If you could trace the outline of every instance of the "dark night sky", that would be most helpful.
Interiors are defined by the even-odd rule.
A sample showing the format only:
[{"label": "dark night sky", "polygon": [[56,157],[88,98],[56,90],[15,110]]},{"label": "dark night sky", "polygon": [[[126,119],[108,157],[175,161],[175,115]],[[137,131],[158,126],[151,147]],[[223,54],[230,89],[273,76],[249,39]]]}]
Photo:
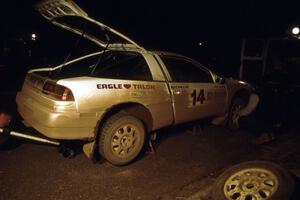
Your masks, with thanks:
[{"label": "dark night sky", "polygon": [[[118,30],[144,46],[151,49],[160,49],[173,51],[193,57],[202,59],[204,64],[223,65],[226,67],[231,64],[234,65],[239,65],[239,54],[241,39],[245,37],[276,36],[282,36],[287,28],[294,24],[300,24],[300,7],[294,3],[286,1],[279,3],[273,1],[265,2],[256,0],[234,1],[167,1],[169,0],[161,1],[121,1],[111,0],[107,1],[93,0],[78,0],[81,6],[93,17]],[[0,16],[1,34],[2,38],[17,37],[24,37],[25,33],[29,33],[35,31],[40,33],[42,38],[47,38],[47,32],[43,27],[46,22],[33,8],[34,0],[27,0],[25,1],[9,1],[9,3],[1,3],[0,10]],[[198,42],[203,42],[203,46],[199,47]]]}]

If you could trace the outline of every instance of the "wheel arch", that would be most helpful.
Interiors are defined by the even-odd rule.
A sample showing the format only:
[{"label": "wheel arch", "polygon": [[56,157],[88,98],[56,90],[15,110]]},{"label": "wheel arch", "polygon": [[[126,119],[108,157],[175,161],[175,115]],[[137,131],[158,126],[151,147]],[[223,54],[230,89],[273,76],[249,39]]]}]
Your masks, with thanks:
[{"label": "wheel arch", "polygon": [[145,126],[146,132],[151,132],[153,127],[153,118],[151,113],[149,109],[145,106],[139,103],[131,102],[128,102],[119,104],[113,106],[108,109],[98,122],[97,127],[95,133],[96,138],[98,133],[99,134],[101,129],[106,121],[112,116],[117,113],[121,112],[124,113],[129,114],[141,120],[144,126]]},{"label": "wheel arch", "polygon": [[244,89],[240,89],[234,94],[229,105],[229,108],[227,118],[227,122],[226,122],[229,129],[234,131],[239,129],[240,126],[238,121],[240,117],[240,110],[247,106],[247,105],[249,102],[250,93],[248,90]]},{"label": "wheel arch", "polygon": [[236,91],[232,98],[231,99],[230,105],[232,105],[233,101],[237,98],[241,98],[247,106],[247,102],[248,103],[251,92],[249,90],[245,89],[241,89],[237,91]]}]

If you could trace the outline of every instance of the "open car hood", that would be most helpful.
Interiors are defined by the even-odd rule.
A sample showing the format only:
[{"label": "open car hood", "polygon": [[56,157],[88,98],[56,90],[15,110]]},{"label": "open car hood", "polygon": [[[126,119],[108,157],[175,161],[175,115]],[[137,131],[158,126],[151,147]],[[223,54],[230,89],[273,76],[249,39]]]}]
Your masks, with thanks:
[{"label": "open car hood", "polygon": [[40,12],[42,16],[43,16],[54,24],[77,34],[94,42],[104,48],[106,47],[109,40],[109,44],[107,48],[125,47],[126,48],[138,48],[143,49],[143,48],[126,36],[111,28],[100,22],[89,17],[87,13],[80,8],[74,1],[70,0],[45,0],[40,2],[35,6],[36,10]]}]

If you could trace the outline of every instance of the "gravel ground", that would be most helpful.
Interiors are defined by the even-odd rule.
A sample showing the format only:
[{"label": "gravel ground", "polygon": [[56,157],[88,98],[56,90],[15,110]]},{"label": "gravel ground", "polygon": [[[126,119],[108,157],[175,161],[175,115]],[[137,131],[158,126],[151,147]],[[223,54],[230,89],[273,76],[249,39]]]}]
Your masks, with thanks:
[{"label": "gravel ground", "polygon": [[95,162],[89,161],[80,150],[80,145],[76,144],[77,154],[74,159],[66,159],[59,154],[57,147],[37,144],[22,140],[14,140],[9,147],[0,150],[0,200],[12,199],[17,200],[26,198],[33,200],[42,198],[46,200],[99,199],[111,200],[116,199],[141,199],[145,200],[196,199],[209,200],[213,183],[224,170],[233,165],[244,161],[261,159],[274,162],[299,175],[300,163],[299,155],[300,134],[292,133],[283,134],[272,142],[262,145],[252,144],[253,139],[252,135],[246,131],[230,132],[225,128],[208,125],[204,125],[197,133],[191,131],[191,126],[182,126],[160,131],[156,145],[156,154],[144,154],[131,164],[123,167],[116,167],[102,160]]}]

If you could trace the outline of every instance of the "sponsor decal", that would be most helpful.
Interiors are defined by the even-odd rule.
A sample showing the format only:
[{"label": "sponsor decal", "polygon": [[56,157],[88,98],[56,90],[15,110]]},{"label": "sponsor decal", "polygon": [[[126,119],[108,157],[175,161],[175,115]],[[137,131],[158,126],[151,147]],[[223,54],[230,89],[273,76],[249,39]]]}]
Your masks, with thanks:
[{"label": "sponsor decal", "polygon": [[154,85],[142,84],[97,84],[97,89],[118,89],[116,90],[121,89],[132,89],[130,88],[141,90],[151,90],[155,89],[155,86]]},{"label": "sponsor decal", "polygon": [[207,95],[207,100],[210,100],[216,98],[224,98],[226,96],[226,92],[224,91],[210,91],[212,92],[208,92]]},{"label": "sponsor decal", "polygon": [[122,87],[123,89],[122,84],[97,84],[97,88],[100,89],[122,89]]},{"label": "sponsor decal", "polygon": [[131,88],[131,84],[123,84],[124,88],[129,89]]},{"label": "sponsor decal", "polygon": [[187,85],[172,85],[171,88],[174,89],[187,89],[190,87]]},{"label": "sponsor decal", "polygon": [[150,85],[138,84],[133,84],[134,89],[140,89],[147,90],[151,90],[155,89],[155,86],[154,85]]}]

